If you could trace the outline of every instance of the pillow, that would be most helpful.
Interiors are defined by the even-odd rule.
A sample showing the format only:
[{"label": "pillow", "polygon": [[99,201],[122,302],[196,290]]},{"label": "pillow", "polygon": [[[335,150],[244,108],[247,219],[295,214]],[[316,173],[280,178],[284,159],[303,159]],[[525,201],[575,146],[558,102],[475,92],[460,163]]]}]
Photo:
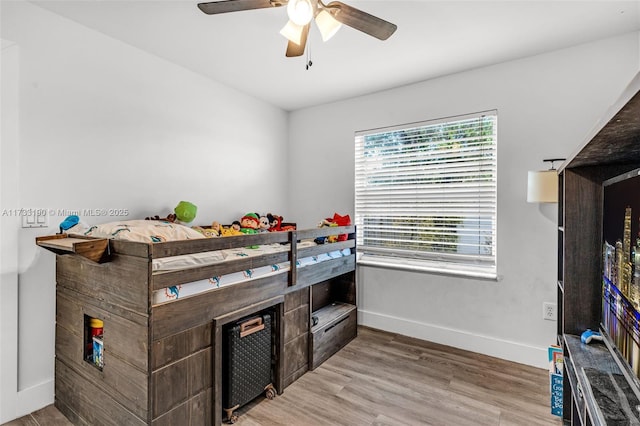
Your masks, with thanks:
[{"label": "pillow", "polygon": [[77,225],[67,230],[67,233],[72,234],[74,233],[97,238],[107,238],[111,239],[152,243],[181,240],[206,238],[205,236],[195,230],[183,225],[166,221],[150,220],[129,220],[109,223],[93,226],[88,228]]}]

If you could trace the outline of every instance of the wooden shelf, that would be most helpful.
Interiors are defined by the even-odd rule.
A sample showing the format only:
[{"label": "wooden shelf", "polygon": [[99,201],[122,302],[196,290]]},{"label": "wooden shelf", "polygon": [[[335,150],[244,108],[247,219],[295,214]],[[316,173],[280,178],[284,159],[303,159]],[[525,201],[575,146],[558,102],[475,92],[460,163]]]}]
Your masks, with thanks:
[{"label": "wooden shelf", "polygon": [[109,243],[108,239],[100,239],[78,236],[72,236],[65,234],[59,234],[51,236],[36,237],[36,244],[57,254],[77,254],[95,262],[100,262],[105,260],[105,255],[107,251]]}]

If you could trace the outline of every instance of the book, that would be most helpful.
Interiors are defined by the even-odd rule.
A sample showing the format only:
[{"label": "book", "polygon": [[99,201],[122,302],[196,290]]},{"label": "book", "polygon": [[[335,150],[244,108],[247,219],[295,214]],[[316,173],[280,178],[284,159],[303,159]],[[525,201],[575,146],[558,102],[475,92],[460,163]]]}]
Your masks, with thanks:
[{"label": "book", "polygon": [[563,356],[563,352],[561,347],[555,345],[551,345],[548,349],[549,373],[552,374],[556,374],[563,375],[563,367],[564,361]]},{"label": "book", "polygon": [[562,417],[563,413],[563,376],[560,374],[550,373],[550,393],[551,399],[550,403],[551,407],[551,414]]},{"label": "book", "polygon": [[562,417],[563,409],[563,369],[564,361],[562,348],[556,345],[551,345],[548,349],[549,372],[550,378],[550,400],[551,414]]}]

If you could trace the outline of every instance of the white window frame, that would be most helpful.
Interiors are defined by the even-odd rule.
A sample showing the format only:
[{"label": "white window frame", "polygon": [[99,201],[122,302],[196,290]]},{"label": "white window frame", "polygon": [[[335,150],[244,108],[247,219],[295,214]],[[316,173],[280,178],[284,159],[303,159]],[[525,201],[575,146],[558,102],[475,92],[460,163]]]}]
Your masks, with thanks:
[{"label": "white window frame", "polygon": [[[355,223],[357,227],[358,263],[365,265],[477,277],[478,278],[497,279],[497,110],[355,132]],[[461,129],[468,129],[463,138]]]}]

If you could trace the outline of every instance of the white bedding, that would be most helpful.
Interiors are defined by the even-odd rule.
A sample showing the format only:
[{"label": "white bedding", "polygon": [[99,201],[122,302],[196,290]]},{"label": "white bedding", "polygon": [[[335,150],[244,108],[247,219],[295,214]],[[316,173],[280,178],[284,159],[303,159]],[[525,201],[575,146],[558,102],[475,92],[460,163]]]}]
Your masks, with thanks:
[{"label": "white bedding", "polygon": [[[225,261],[241,258],[259,256],[267,254],[289,251],[289,244],[270,244],[268,245],[261,245],[254,248],[243,247],[183,255],[174,256],[156,259],[152,260],[152,270],[155,274],[164,271],[171,271],[221,263]],[[301,248],[317,245],[312,241],[302,241],[296,245]]]},{"label": "white bedding", "polygon": [[[270,265],[233,273],[169,287],[154,291],[153,296],[153,305],[170,302],[182,298],[213,290],[225,286],[287,272],[290,268],[290,262],[284,262],[278,264]],[[299,259],[296,263],[296,267],[299,268],[329,260],[350,255],[352,250],[348,249],[336,250],[331,252]],[[242,252],[256,249],[233,249],[229,250],[223,250],[224,252],[238,250]],[[287,246],[282,246],[284,250],[288,250]],[[229,255],[230,254],[226,253],[221,256]]]},{"label": "white bedding", "polygon": [[69,228],[66,232],[69,234],[76,234],[100,238],[151,243],[206,238],[202,234],[184,225],[161,220],[127,220],[102,224],[89,227],[81,223]]}]

